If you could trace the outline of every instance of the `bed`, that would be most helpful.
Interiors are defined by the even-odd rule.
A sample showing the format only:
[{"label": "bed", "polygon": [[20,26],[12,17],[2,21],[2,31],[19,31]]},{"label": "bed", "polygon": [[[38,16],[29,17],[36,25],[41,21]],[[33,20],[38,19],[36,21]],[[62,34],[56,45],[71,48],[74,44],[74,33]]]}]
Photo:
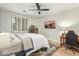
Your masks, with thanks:
[{"label": "bed", "polygon": [[39,49],[44,47],[49,48],[49,45],[47,40],[43,35],[31,33],[1,33],[0,36],[0,56],[13,56],[11,55],[21,56],[22,55],[23,57],[24,54],[28,56],[29,55],[33,52]]}]

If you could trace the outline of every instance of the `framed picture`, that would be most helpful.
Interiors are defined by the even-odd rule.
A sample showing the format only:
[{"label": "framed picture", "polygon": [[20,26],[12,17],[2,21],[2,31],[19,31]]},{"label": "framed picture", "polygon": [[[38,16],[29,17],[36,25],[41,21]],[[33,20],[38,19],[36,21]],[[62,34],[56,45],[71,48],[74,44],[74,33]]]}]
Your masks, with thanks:
[{"label": "framed picture", "polygon": [[45,21],[44,23],[44,27],[47,29],[55,29],[56,28],[55,23],[55,21]]}]

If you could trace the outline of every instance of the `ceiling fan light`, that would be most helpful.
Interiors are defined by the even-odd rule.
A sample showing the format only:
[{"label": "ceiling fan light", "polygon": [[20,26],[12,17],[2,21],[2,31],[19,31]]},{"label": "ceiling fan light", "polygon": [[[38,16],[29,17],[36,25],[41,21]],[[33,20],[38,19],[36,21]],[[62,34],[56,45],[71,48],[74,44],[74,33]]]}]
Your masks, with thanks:
[{"label": "ceiling fan light", "polygon": [[30,11],[28,12],[32,12],[34,11]]}]

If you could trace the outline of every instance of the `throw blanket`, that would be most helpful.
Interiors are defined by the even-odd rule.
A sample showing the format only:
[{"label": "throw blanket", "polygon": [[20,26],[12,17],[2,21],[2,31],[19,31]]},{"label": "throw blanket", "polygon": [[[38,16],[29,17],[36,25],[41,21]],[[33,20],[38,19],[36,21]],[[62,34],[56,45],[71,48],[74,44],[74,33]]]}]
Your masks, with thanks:
[{"label": "throw blanket", "polygon": [[34,49],[33,42],[32,43],[32,38],[30,37],[25,36],[22,34],[15,34],[15,36],[16,36],[21,40],[23,47],[23,48],[25,52],[29,52],[29,51]]}]

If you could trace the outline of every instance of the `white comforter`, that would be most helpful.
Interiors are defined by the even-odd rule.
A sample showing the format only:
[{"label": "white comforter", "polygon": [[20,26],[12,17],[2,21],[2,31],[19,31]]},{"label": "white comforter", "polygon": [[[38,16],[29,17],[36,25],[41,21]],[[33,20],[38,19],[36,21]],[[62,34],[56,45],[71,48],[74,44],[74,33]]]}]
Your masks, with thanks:
[{"label": "white comforter", "polygon": [[47,40],[44,36],[40,34],[28,33],[16,33],[20,36],[31,37],[33,42],[34,50],[33,50],[25,54],[28,55],[37,50],[43,47],[45,47],[49,48],[49,45]]},{"label": "white comforter", "polygon": [[[17,52],[23,50],[22,43],[24,42],[21,42],[25,40],[25,39],[28,40],[26,37],[28,37],[32,38],[34,48],[35,49],[27,53],[26,54],[28,55],[36,50],[41,48],[42,47],[49,47],[47,39],[42,35],[38,34],[28,33],[16,33],[21,37],[22,41],[20,39],[13,34],[9,33],[3,33],[1,34],[0,35],[0,54],[1,52],[0,56],[1,54],[5,55],[8,54],[9,56],[9,54]],[[25,43],[26,46],[25,47],[29,46],[28,47],[30,46]],[[25,37],[25,38],[24,40],[23,37]]]},{"label": "white comforter", "polygon": [[0,36],[0,55],[9,55],[13,53],[21,51],[23,48],[22,47],[22,43],[21,42],[17,37],[12,34],[8,33],[1,33]]},{"label": "white comforter", "polygon": [[30,37],[32,38],[34,46],[35,49],[43,47],[49,47],[47,39],[42,35],[38,34],[31,33],[27,34],[29,33],[24,33],[25,36]]}]

